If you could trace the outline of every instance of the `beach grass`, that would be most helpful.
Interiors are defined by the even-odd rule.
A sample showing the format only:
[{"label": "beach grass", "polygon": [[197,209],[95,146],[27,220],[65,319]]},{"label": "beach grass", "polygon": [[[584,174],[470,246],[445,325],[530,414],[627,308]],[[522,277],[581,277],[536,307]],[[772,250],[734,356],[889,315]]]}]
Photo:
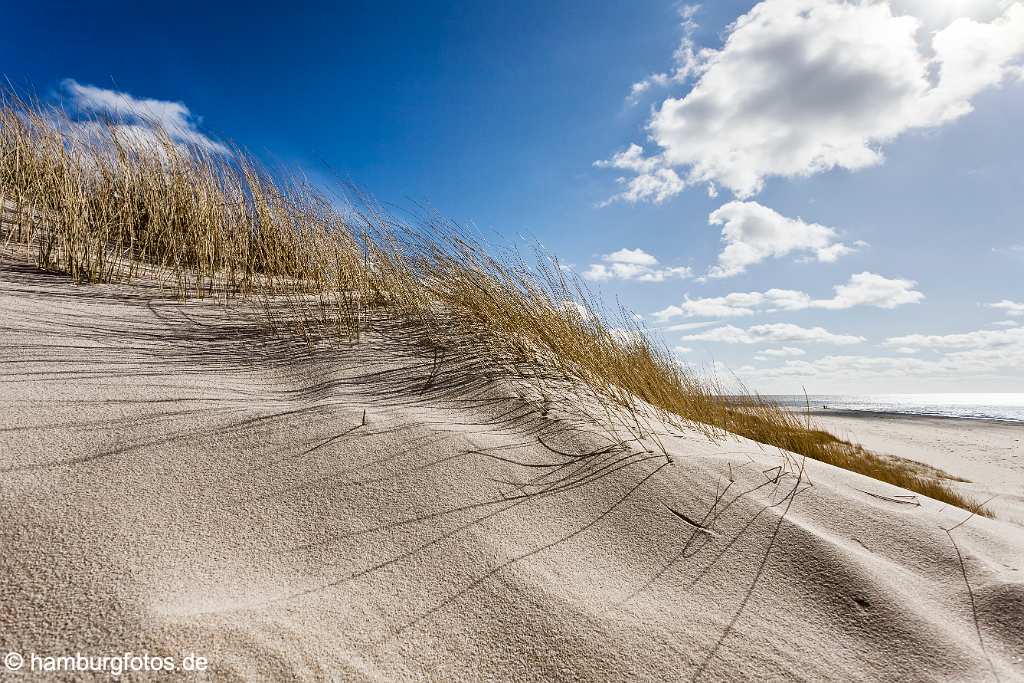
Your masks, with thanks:
[{"label": "beach grass", "polygon": [[295,176],[271,173],[237,147],[188,145],[137,114],[120,120],[76,119],[57,109],[7,93],[0,105],[0,196],[4,201],[3,243],[30,251],[40,268],[67,274],[79,283],[127,282],[143,278],[157,281],[181,298],[220,296],[251,302],[271,327],[313,340],[358,340],[376,313],[415,323],[425,344],[455,353],[479,353],[498,369],[529,381],[545,399],[558,398],[551,385],[584,386],[609,409],[628,409],[641,437],[658,438],[639,417],[650,407],[669,422],[684,423],[717,440],[733,434],[853,471],[983,515],[991,512],[951,488],[944,478],[913,463],[881,456],[815,427],[808,419],[751,394],[737,402],[715,380],[683,364],[627,310],[607,310],[581,279],[539,248],[526,258],[513,251],[490,247],[448,222],[432,216],[413,225],[360,200],[341,210],[322,192]]}]

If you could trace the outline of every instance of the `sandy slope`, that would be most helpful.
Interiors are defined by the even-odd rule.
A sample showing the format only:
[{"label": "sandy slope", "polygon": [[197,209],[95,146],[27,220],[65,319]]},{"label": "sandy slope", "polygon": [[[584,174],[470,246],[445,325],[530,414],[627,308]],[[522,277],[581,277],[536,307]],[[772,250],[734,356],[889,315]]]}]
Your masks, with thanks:
[{"label": "sandy slope", "polygon": [[[780,455],[740,440],[718,445],[690,432],[665,438],[675,464],[641,446],[572,459],[554,452],[591,453],[609,443],[597,428],[581,430],[530,408],[464,357],[435,364],[433,355],[415,350],[408,330],[391,330],[352,348],[316,349],[268,337],[211,304],[155,300],[142,288],[74,287],[63,279],[8,264],[0,268],[0,648],[49,654],[145,652],[176,657],[191,650],[211,658],[216,679],[642,679],[973,680],[1024,679],[1024,529],[1006,522],[973,518],[947,533],[966,513],[927,501],[918,507],[878,498],[904,492],[809,460],[803,472],[780,470]],[[708,526],[710,533],[692,527],[668,508]],[[537,487],[515,487],[540,475]]]}]

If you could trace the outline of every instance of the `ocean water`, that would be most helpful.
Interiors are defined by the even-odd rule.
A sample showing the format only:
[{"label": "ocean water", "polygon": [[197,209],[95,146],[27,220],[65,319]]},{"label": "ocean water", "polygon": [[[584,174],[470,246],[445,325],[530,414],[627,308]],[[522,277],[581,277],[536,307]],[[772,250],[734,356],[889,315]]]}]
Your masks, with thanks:
[{"label": "ocean water", "polygon": [[823,395],[779,395],[766,397],[784,406],[803,409],[807,404],[814,411],[824,409],[892,413],[912,415],[935,416],[968,419],[984,419],[1014,422],[1024,422],[1024,393],[933,393],[929,394]]}]

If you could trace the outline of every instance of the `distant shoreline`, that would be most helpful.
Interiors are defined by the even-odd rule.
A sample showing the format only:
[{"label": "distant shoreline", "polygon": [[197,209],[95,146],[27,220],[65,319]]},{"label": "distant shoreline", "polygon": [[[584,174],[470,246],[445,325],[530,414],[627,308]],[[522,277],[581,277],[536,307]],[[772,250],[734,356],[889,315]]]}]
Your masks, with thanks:
[{"label": "distant shoreline", "polygon": [[1024,421],[1004,418],[960,416],[873,410],[863,410],[843,408],[812,408],[808,410],[803,408],[787,407],[791,412],[803,415],[836,417],[866,419],[882,419],[891,420],[902,419],[918,421],[927,420],[940,420],[944,422],[954,422],[965,421],[971,423],[990,423],[1005,426],[1019,426],[1024,427]]}]

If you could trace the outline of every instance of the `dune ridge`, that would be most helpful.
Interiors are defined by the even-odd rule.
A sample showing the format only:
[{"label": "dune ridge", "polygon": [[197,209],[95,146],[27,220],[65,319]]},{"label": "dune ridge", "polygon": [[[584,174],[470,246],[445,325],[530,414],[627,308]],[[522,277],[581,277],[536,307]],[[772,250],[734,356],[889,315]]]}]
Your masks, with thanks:
[{"label": "dune ridge", "polygon": [[433,354],[435,370],[448,354],[475,356],[480,363],[523,380],[546,406],[556,393],[564,406],[589,405],[631,433],[630,439],[652,439],[670,461],[650,417],[720,439],[735,434],[848,469],[984,515],[992,515],[983,503],[960,494],[940,473],[905,460],[882,457],[815,427],[813,423],[753,394],[738,402],[727,398],[717,379],[684,365],[627,309],[608,310],[579,277],[540,247],[531,261],[512,250],[489,247],[446,220],[431,215],[413,226],[367,201],[348,197],[349,209],[342,212],[320,188],[289,174],[273,174],[238,148],[207,149],[176,142],[171,133],[138,112],[122,112],[148,125],[118,126],[119,119],[74,119],[63,110],[5,92],[0,114],[0,201],[4,209],[0,238],[17,253],[29,253],[41,269],[65,273],[79,283],[157,281],[181,298],[217,296],[244,302],[270,330],[302,338],[308,345],[326,339],[347,343],[360,340],[368,323],[381,316],[412,325]]}]

